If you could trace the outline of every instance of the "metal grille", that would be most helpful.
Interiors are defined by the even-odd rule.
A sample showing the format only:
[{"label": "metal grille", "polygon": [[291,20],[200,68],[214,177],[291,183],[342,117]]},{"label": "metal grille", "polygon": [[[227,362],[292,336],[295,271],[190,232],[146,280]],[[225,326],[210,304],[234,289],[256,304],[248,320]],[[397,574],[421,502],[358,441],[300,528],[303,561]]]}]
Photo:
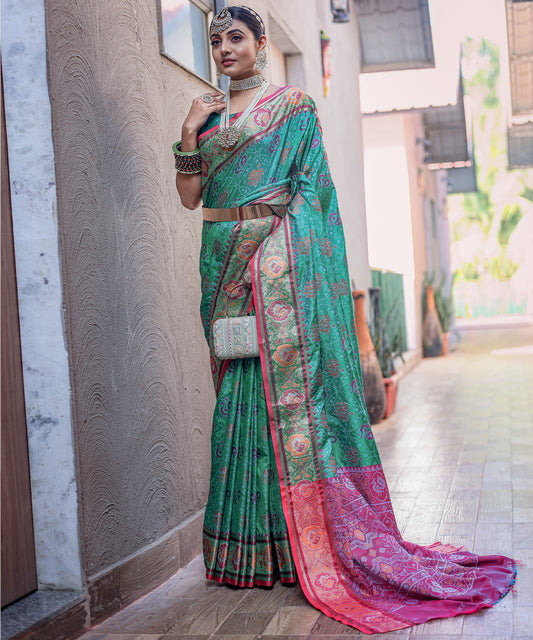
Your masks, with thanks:
[{"label": "metal grille", "polygon": [[509,52],[512,112],[513,116],[533,115],[533,1],[512,2],[507,0],[506,6]]},{"label": "metal grille", "polygon": [[356,0],[361,46],[361,72],[367,72],[435,67],[428,0]]},{"label": "metal grille", "polygon": [[372,287],[381,287],[381,301],[382,317],[386,325],[387,338],[392,342],[394,335],[399,334],[401,341],[403,351],[407,350],[405,305],[403,279],[403,275],[393,272],[377,270],[372,270]]}]

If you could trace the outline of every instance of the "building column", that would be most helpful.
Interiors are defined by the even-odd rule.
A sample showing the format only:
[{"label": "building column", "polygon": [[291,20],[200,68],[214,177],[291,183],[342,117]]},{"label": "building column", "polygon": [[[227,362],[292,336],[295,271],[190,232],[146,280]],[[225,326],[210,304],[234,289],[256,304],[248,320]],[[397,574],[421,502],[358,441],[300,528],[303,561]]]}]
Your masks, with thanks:
[{"label": "building column", "polygon": [[46,62],[45,8],[43,0],[2,0],[2,61],[16,269],[18,289],[21,342],[27,421],[38,584],[40,589],[81,589],[82,582],[78,528],[77,487],[72,433],[69,365],[63,323],[63,308],[56,198],[55,166]]}]

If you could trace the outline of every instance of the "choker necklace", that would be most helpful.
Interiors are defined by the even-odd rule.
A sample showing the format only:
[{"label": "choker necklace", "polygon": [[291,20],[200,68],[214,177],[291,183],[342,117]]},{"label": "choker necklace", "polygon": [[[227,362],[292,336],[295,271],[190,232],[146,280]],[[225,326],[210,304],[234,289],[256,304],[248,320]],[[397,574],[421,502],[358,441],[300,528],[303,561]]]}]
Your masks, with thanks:
[{"label": "choker necklace", "polygon": [[242,113],[231,125],[229,124],[230,104],[230,94],[229,89],[224,98],[226,106],[221,115],[220,122],[219,131],[217,136],[220,147],[225,150],[230,150],[236,145],[240,138],[241,134],[240,129],[252,111],[261,99],[265,93],[270,84],[267,80],[262,80],[261,86],[252,101]]},{"label": "choker necklace", "polygon": [[261,74],[257,74],[240,80],[230,80],[229,89],[236,91],[241,91],[253,88],[260,87],[264,79]]}]

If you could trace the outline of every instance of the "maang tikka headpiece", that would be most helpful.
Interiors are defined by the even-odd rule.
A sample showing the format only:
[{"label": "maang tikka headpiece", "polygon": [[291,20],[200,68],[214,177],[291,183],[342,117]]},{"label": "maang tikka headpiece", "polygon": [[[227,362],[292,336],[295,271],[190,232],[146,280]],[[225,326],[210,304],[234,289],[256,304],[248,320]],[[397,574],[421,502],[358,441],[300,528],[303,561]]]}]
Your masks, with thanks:
[{"label": "maang tikka headpiece", "polygon": [[233,22],[233,18],[227,7],[224,7],[213,19],[210,26],[210,31],[214,33],[220,33],[224,31],[230,27]]},{"label": "maang tikka headpiece", "polygon": [[[221,33],[230,27],[233,22],[233,18],[228,8],[229,7],[224,7],[213,19],[210,26],[210,32],[217,33]],[[255,10],[243,5],[240,8],[245,10],[255,17],[261,28],[263,35],[265,32],[265,26],[261,17]]]}]

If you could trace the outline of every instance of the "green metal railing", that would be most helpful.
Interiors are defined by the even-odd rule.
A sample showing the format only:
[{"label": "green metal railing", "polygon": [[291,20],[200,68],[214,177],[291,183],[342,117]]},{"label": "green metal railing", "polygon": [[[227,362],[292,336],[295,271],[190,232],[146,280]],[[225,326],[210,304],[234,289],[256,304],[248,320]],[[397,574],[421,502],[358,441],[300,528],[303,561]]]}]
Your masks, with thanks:
[{"label": "green metal railing", "polygon": [[381,301],[382,317],[386,324],[386,331],[389,341],[391,341],[396,333],[400,336],[403,351],[407,350],[405,305],[403,281],[403,275],[392,272],[379,270],[372,270],[372,286],[381,288]]}]

